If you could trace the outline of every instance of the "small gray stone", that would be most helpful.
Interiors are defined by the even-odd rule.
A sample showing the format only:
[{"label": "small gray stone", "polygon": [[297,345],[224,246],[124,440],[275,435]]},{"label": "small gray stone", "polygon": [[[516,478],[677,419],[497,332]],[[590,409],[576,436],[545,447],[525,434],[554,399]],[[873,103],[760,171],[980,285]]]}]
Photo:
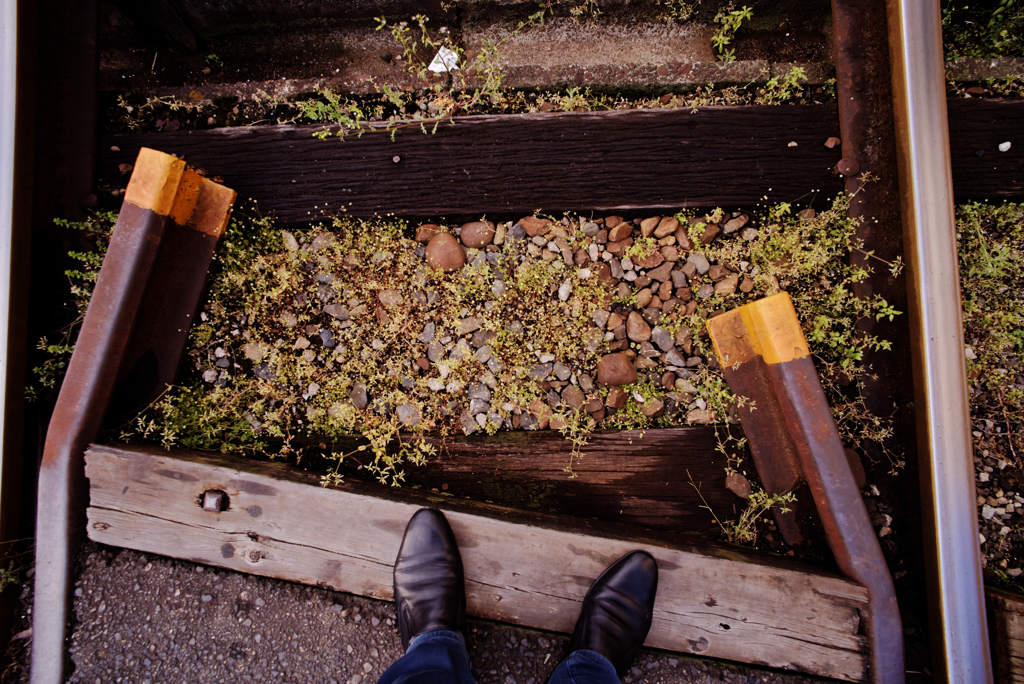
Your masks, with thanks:
[{"label": "small gray stone", "polygon": [[407,376],[403,376],[400,381],[401,388],[406,391],[411,391],[415,386],[415,381],[411,377]]},{"label": "small gray stone", "polygon": [[445,389],[445,383],[439,378],[429,378],[427,381],[428,388],[435,392],[439,392]]},{"label": "small gray stone", "polygon": [[747,228],[743,229],[740,235],[743,240],[749,242],[755,240],[758,236],[758,232],[755,228]]},{"label": "small gray stone", "polygon": [[477,350],[475,354],[475,357],[478,362],[484,364],[491,358],[492,354],[491,348],[488,346],[484,346]]},{"label": "small gray stone", "polygon": [[512,227],[508,234],[508,241],[517,241],[522,240],[526,235],[526,231],[519,223],[515,223]]},{"label": "small gray stone", "polygon": [[497,336],[495,332],[491,330],[478,330],[473,335],[471,339],[471,343],[473,347],[478,349],[486,345]]},{"label": "small gray stone", "polygon": [[552,372],[553,364],[549,363],[545,363],[535,366],[529,373],[529,378],[536,380],[543,380]]},{"label": "small gray stone", "polygon": [[567,280],[563,281],[558,290],[558,297],[560,301],[567,301],[571,295],[572,291],[572,283],[570,279],[565,279]]},{"label": "small gray stone", "polygon": [[553,367],[553,372],[558,379],[562,381],[568,380],[571,376],[572,372],[570,368],[559,362],[556,362]]},{"label": "small gray stone", "polygon": [[469,412],[474,415],[485,413],[489,411],[491,407],[487,402],[479,399],[471,399],[469,406]]},{"label": "small gray stone", "polygon": [[491,372],[496,374],[501,372],[504,367],[500,360],[496,356],[492,356],[486,363],[488,368]]},{"label": "small gray stone", "polygon": [[450,358],[458,360],[469,357],[473,353],[465,339],[460,339],[456,345],[452,349],[449,353]]},{"label": "small gray stone", "polygon": [[418,424],[420,421],[420,416],[418,411],[415,406],[408,404],[400,404],[396,410],[397,416],[402,425],[409,427]]},{"label": "small gray stone", "polygon": [[427,344],[431,343],[433,341],[436,327],[434,322],[430,320],[424,327],[419,339],[422,343]]},{"label": "small gray stone", "polygon": [[609,264],[611,275],[614,279],[622,279],[624,276],[624,271],[618,259],[612,259],[608,262]]},{"label": "small gray stone", "polygon": [[688,285],[688,279],[683,271],[675,270],[670,273],[673,285],[673,288],[677,289],[685,287]]},{"label": "small gray stone", "polygon": [[355,407],[359,410],[365,410],[368,404],[368,399],[365,385],[361,382],[356,382],[349,393],[349,396]]},{"label": "small gray stone", "polygon": [[578,377],[579,387],[585,392],[589,392],[593,391],[594,387],[593,380],[588,374],[580,374]]},{"label": "small gray stone", "polygon": [[434,341],[429,344],[427,348],[427,357],[432,362],[436,362],[443,357],[445,352],[444,347],[440,342]]},{"label": "small gray stone", "polygon": [[673,348],[667,352],[665,356],[665,363],[670,366],[683,367],[686,365],[686,361],[678,349]]},{"label": "small gray stone", "polygon": [[491,398],[491,393],[487,386],[481,383],[473,383],[469,385],[467,394],[471,400],[478,399],[485,402],[489,402]]},{"label": "small gray stone", "polygon": [[710,264],[706,258],[701,253],[693,253],[687,258],[687,262],[692,264],[696,269],[698,274],[703,275],[707,273],[710,269]]},{"label": "small gray stone", "polygon": [[651,339],[663,352],[667,352],[674,347],[674,341],[673,337],[666,329],[659,327],[655,327],[651,335]]},{"label": "small gray stone", "polygon": [[715,290],[714,286],[706,283],[701,285],[697,293],[698,297],[702,299],[706,299],[710,297],[714,294]]},{"label": "small gray stone", "polygon": [[467,436],[475,432],[478,428],[477,423],[469,413],[463,412],[460,417],[460,425]]},{"label": "small gray stone", "polygon": [[595,324],[598,328],[604,329],[610,316],[610,312],[606,310],[602,309],[598,309],[593,316],[593,320]]}]

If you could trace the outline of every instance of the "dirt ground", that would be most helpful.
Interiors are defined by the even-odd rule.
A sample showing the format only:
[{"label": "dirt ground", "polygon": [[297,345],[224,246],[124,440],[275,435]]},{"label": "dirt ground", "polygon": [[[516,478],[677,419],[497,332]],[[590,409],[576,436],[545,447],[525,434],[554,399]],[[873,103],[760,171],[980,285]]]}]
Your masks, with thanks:
[{"label": "dirt ground", "polygon": [[[93,684],[121,683],[158,684],[233,682],[269,682],[341,684],[368,684],[375,681],[403,653],[397,632],[393,604],[359,597],[90,543],[80,553],[81,573],[74,589],[75,622],[70,642],[70,683]],[[471,619],[468,645],[477,681],[483,684],[539,684],[546,681],[566,652],[568,636]],[[623,680],[627,684],[810,684],[828,680],[754,668],[645,648]],[[31,639],[26,635],[11,642],[15,661],[0,682],[27,682]],[[30,625],[31,584],[24,589],[19,619],[24,630]]]}]

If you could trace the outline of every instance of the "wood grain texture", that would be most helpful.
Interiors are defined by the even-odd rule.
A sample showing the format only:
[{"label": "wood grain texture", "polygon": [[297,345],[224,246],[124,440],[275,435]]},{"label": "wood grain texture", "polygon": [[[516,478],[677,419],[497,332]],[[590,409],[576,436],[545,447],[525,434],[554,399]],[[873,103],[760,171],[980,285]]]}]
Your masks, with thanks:
[{"label": "wood grain texture", "polygon": [[325,141],[311,137],[315,126],[271,126],[117,136],[101,142],[100,175],[106,179],[119,179],[118,164],[131,163],[142,145],[178,155],[220,177],[242,197],[256,199],[261,213],[273,213],[287,224],[320,219],[321,211],[363,217],[389,213],[416,216],[501,214],[530,214],[536,211],[596,210],[613,211],[701,206],[752,206],[762,202],[827,201],[841,187],[832,170],[839,159],[839,148],[824,148],[824,142],[840,130],[834,105],[805,106],[706,107],[693,110],[649,110],[466,117],[440,126],[434,134],[424,134],[417,126],[397,131],[393,143],[387,132]]},{"label": "wood grain texture", "polygon": [[[726,457],[719,451],[715,428],[708,425],[641,431],[607,431],[591,434],[579,457],[573,459],[572,444],[556,431],[503,431],[492,435],[451,436],[445,439],[426,438],[439,452],[424,467],[405,465],[405,486],[443,490],[449,494],[518,508],[637,525],[653,529],[706,533],[715,527],[711,511],[725,519],[734,518],[742,501],[725,488]],[[329,444],[328,451],[350,453],[366,441],[313,438],[309,442]],[[571,460],[573,473],[564,472]]]},{"label": "wood grain texture", "polygon": [[[1024,100],[952,99],[947,101],[948,109],[950,149],[955,202],[992,200],[1024,200]],[[1011,141],[1011,148],[1005,152],[999,152],[998,145]]]},{"label": "wood grain texture", "polygon": [[[386,600],[392,597],[392,567],[406,522],[416,509],[428,504],[444,509],[458,540],[466,570],[469,611],[479,617],[565,632],[572,631],[586,589],[606,566],[633,548],[647,548],[658,559],[661,575],[653,627],[647,645],[860,682],[866,675],[865,641],[858,631],[867,593],[857,584],[794,563],[722,545],[695,543],[685,536],[639,531],[633,527],[531,513],[408,490],[349,483],[335,490],[316,487],[316,477],[279,464],[262,464],[235,457],[93,445],[85,456],[90,483],[89,536],[96,541],[282,579],[318,585]],[[221,489],[229,495],[229,509],[220,513],[204,512],[198,501],[206,489]]]},{"label": "wood grain texture", "polygon": [[993,671],[997,684],[1024,683],[1024,599],[1000,590],[986,587],[986,599],[989,627],[989,636],[993,659]]}]

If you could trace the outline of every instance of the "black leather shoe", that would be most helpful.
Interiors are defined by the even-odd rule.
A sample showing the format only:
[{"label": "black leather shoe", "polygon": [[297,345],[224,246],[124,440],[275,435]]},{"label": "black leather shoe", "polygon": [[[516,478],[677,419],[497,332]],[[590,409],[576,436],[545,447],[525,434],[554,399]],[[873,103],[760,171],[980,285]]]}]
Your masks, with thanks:
[{"label": "black leather shoe", "polygon": [[633,551],[612,564],[593,584],[586,595],[569,647],[570,652],[585,649],[597,652],[611,662],[620,678],[624,675],[644,642],[651,626],[658,579],[658,568],[655,559],[646,551]]},{"label": "black leather shoe", "polygon": [[453,533],[443,514],[436,509],[421,509],[414,514],[407,526],[394,568],[394,592],[398,625],[403,646],[407,649],[412,638],[429,631],[450,630],[466,634],[466,595],[462,562]]}]

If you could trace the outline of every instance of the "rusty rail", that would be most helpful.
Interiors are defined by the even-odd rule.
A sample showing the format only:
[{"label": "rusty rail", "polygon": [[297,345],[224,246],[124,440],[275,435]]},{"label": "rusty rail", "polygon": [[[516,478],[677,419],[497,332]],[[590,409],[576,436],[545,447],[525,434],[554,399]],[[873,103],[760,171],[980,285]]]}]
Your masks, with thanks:
[{"label": "rusty rail", "polygon": [[974,472],[970,434],[950,160],[939,4],[906,0],[887,0],[904,240],[908,280],[916,413],[934,674],[936,681],[965,682],[992,682],[975,502]]},{"label": "rusty rail", "polygon": [[[843,574],[864,586],[869,593],[868,610],[864,622],[870,648],[871,679],[877,684],[895,684],[904,681],[902,625],[892,580],[836,427],[791,300],[787,293],[780,293],[733,310],[708,321],[708,328],[730,389],[754,401],[738,411],[759,472],[784,471],[794,483],[802,479],[809,487],[829,544]],[[768,433],[758,432],[762,410],[773,417],[777,429]]]},{"label": "rusty rail", "polygon": [[[63,679],[65,660],[65,635],[69,619],[69,594],[73,581],[73,556],[84,531],[87,493],[83,457],[85,449],[100,431],[117,378],[139,367],[138,360],[151,357],[140,340],[161,339],[163,359],[179,359],[184,347],[185,335],[170,336],[175,329],[188,330],[216,241],[226,226],[235,193],[194,173],[182,160],[146,148],[140,152],[126,195],[50,424],[39,475],[31,677],[33,684],[56,684]],[[190,291],[175,290],[172,312],[140,335],[139,323],[167,311],[153,311],[168,293],[165,282],[154,280],[154,275],[171,271],[190,272]],[[151,383],[168,382],[174,373],[165,366],[144,375]],[[168,245],[189,244],[192,232],[201,234],[199,250],[168,249]],[[163,389],[153,383],[150,391]]]}]

